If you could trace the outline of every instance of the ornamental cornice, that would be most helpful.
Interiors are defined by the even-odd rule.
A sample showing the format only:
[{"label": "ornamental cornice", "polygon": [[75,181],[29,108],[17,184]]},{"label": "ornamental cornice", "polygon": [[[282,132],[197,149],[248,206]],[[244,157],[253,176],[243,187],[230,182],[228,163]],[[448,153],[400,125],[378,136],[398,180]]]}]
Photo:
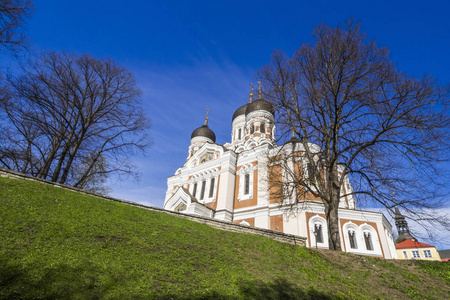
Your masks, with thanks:
[{"label": "ornamental cornice", "polygon": [[246,174],[254,171],[258,169],[258,165],[253,165],[249,163],[249,164],[244,165],[235,173],[238,175]]},{"label": "ornamental cornice", "polygon": [[236,209],[234,211],[234,215],[235,217],[240,219],[252,217],[263,216],[267,216],[269,212],[269,209],[267,205],[263,205],[259,206],[253,206],[244,208]]},{"label": "ornamental cornice", "polygon": [[346,211],[339,210],[338,213],[338,217],[341,219],[347,219],[360,221],[367,222],[371,222],[378,223],[382,222],[383,215],[381,213],[369,212],[365,212],[357,210],[344,210]]},{"label": "ornamental cornice", "polygon": [[237,161],[237,166],[245,165],[245,164],[257,161],[257,157],[256,152],[255,150],[247,150],[249,151],[245,151],[239,154]]},{"label": "ornamental cornice", "polygon": [[217,177],[219,175],[220,171],[218,168],[212,168],[214,169],[210,169],[203,171],[201,171],[196,173],[190,174],[191,178],[185,183],[191,183],[196,182],[200,180],[208,179],[213,177]]},{"label": "ornamental cornice", "polygon": [[273,122],[274,118],[272,114],[263,110],[258,110],[256,111],[250,112],[245,118],[246,122],[249,122],[251,118],[252,119],[255,119],[259,117],[262,118],[266,118]]},{"label": "ornamental cornice", "polygon": [[390,232],[392,232],[392,226],[386,218],[385,216],[384,218],[384,214],[382,218],[382,223],[385,228],[386,229]]}]

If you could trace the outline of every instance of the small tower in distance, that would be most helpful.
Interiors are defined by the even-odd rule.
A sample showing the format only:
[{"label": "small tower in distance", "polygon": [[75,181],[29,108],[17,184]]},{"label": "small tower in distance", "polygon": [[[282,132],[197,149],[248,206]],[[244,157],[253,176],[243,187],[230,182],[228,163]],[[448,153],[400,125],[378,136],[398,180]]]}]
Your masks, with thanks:
[{"label": "small tower in distance", "polygon": [[410,239],[416,241],[418,241],[410,234],[407,222],[404,217],[400,212],[397,206],[395,206],[395,224],[397,228],[399,234],[397,239],[396,240],[396,244],[398,244],[408,239]]}]

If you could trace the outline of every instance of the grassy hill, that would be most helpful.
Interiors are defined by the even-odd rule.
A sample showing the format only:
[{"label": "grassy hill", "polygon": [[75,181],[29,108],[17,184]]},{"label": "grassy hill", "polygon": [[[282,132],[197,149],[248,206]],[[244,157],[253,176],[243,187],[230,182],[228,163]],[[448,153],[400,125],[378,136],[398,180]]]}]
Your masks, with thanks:
[{"label": "grassy hill", "polygon": [[96,299],[211,299],[375,299],[379,298],[418,299],[445,299],[450,297],[450,264],[438,262],[408,261],[389,261],[328,251],[316,251],[305,248],[288,245],[257,236],[226,232],[180,218],[85,195],[40,183],[14,179],[0,178],[0,299]]}]

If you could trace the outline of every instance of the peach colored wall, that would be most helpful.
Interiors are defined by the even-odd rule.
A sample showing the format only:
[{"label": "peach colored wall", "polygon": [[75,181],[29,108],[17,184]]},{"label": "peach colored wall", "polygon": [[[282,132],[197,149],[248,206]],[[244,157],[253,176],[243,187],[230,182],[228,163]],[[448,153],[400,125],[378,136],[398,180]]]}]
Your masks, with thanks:
[{"label": "peach colored wall", "polygon": [[270,204],[279,203],[281,202],[283,197],[282,188],[282,169],[281,165],[274,165],[269,167],[269,202]]},{"label": "peach colored wall", "polygon": [[278,226],[278,230],[281,232],[285,232],[283,230],[283,215],[278,215],[276,216],[270,216],[270,229],[274,231],[276,231]]},{"label": "peach colored wall", "polygon": [[253,218],[249,218],[245,219],[237,220],[232,221],[237,224],[239,224],[243,221],[245,221],[249,223],[250,225],[250,226],[254,227],[255,225],[255,219]]},{"label": "peach colored wall", "polygon": [[[238,201],[239,187],[240,175],[236,175],[235,187],[234,208],[235,209],[237,209],[247,207],[256,206],[257,204],[257,194],[258,178],[258,174],[256,169],[253,174],[253,194],[251,199]],[[251,165],[256,166],[257,162],[256,161],[251,163],[253,164]],[[240,170],[242,166],[239,166],[236,171]]]}]

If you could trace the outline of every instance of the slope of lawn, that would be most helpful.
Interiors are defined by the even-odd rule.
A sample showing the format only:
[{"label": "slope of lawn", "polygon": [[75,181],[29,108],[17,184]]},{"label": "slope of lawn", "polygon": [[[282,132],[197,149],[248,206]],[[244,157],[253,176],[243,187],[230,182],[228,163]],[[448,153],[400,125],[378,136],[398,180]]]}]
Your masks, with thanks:
[{"label": "slope of lawn", "polygon": [[263,237],[222,231],[184,219],[82,194],[37,182],[14,179],[0,178],[0,299],[180,299],[393,299],[448,299],[450,295],[450,264],[438,262],[389,261],[328,251],[317,251],[280,243]]}]

